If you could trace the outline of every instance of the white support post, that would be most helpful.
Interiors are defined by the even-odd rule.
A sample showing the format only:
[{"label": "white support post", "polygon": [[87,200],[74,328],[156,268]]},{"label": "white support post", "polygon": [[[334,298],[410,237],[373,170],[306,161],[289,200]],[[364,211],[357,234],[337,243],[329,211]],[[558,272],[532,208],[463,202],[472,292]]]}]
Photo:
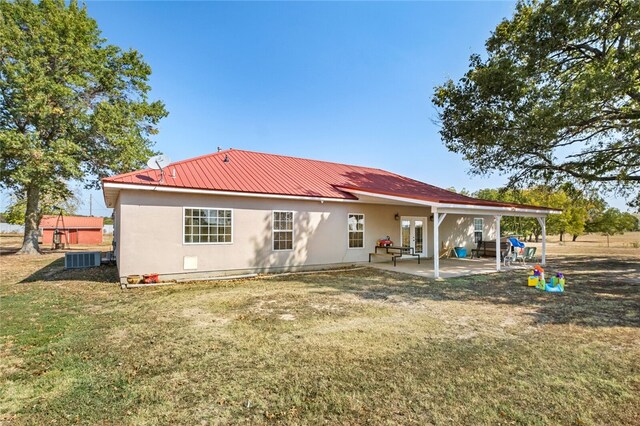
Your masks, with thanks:
[{"label": "white support post", "polygon": [[537,219],[541,227],[542,239],[541,265],[545,265],[546,263],[546,217],[541,217],[543,218],[538,217]]},{"label": "white support post", "polygon": [[501,246],[501,230],[500,226],[501,222],[501,216],[494,216],[495,220],[496,228],[496,270],[499,272],[501,269],[501,260],[500,256]]},{"label": "white support post", "polygon": [[437,209],[433,207],[434,225],[433,239],[434,249],[433,263],[434,265],[434,276],[437,280],[439,277],[439,224],[440,226],[439,215]]}]

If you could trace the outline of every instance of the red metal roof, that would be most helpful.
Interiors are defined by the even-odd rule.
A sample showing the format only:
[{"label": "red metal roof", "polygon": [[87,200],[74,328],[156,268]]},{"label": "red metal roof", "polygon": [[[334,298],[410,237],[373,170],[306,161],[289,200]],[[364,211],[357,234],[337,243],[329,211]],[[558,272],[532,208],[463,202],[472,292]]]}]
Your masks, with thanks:
[{"label": "red metal roof", "polygon": [[348,190],[356,190],[432,202],[503,207],[512,207],[544,209],[543,207],[494,202],[466,196],[380,169],[335,163],[241,150],[231,149],[173,163],[164,169],[164,179],[161,183],[159,170],[146,169],[106,178],[102,182],[236,192],[344,199],[358,199]]},{"label": "red metal roof", "polygon": [[48,216],[43,216],[40,222],[40,228],[47,229],[56,227],[69,229],[80,228],[103,228],[103,218],[101,217],[66,216],[63,216],[63,220],[58,221],[58,215],[52,215]]}]

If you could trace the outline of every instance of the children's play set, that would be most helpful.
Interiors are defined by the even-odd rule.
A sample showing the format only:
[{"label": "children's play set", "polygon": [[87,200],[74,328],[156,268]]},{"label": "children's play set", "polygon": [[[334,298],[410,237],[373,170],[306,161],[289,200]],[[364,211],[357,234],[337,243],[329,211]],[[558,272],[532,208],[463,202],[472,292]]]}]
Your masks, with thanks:
[{"label": "children's play set", "polygon": [[540,265],[536,265],[532,271],[530,271],[528,281],[528,286],[533,287],[537,289],[549,292],[564,292],[565,284],[565,276],[561,273],[557,273],[549,282],[545,281],[545,277],[544,270]]}]

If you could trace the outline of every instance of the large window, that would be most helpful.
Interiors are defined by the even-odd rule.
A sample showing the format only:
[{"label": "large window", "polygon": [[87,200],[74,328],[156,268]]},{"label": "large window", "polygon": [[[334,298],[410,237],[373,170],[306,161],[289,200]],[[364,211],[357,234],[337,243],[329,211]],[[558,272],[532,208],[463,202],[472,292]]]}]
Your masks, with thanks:
[{"label": "large window", "polygon": [[483,231],[484,219],[482,218],[474,218],[474,240],[476,244],[477,244],[483,241]]},{"label": "large window", "polygon": [[272,224],[273,234],[273,250],[293,250],[293,212],[289,211],[274,211]]},{"label": "large window", "polygon": [[232,210],[228,209],[192,208],[184,208],[184,243],[210,244],[211,243],[232,243]]},{"label": "large window", "polygon": [[351,214],[351,212],[348,216],[348,248],[364,248],[364,235],[365,219],[364,214]]}]

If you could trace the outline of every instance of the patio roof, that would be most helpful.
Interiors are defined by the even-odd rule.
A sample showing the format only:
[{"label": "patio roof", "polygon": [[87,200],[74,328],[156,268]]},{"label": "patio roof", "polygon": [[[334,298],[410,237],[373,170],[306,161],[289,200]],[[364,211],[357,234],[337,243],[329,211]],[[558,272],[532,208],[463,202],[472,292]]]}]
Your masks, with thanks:
[{"label": "patio roof", "polygon": [[560,213],[562,211],[543,207],[513,204],[498,203],[490,204],[492,202],[471,204],[471,203],[464,204],[458,203],[436,202],[415,198],[360,189],[350,188],[340,188],[357,196],[359,201],[377,204],[410,205],[417,205],[430,207],[440,213],[453,214],[461,214],[479,216],[492,216],[496,215],[505,216],[540,217],[544,217],[550,214],[555,214]]}]

